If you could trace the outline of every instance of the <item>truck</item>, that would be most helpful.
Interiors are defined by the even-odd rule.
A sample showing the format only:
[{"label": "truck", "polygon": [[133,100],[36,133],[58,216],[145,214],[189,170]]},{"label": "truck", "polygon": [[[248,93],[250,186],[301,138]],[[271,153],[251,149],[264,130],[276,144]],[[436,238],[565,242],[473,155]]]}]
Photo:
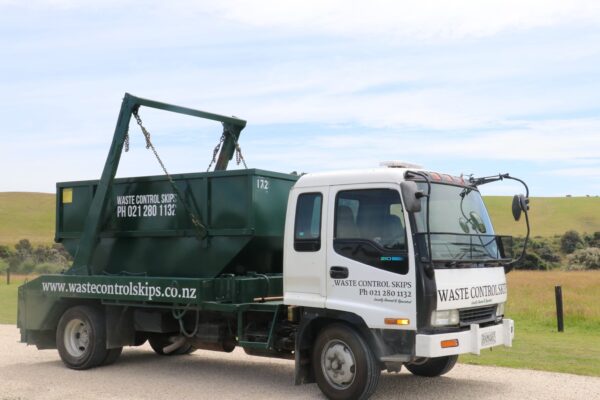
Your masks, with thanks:
[{"label": "truck", "polygon": [[[460,354],[475,353],[496,346],[511,346],[514,336],[514,322],[504,316],[507,297],[506,275],[525,253],[529,231],[529,191],[524,181],[506,174],[479,178],[443,174],[405,163],[390,163],[380,168],[301,174],[286,174],[257,169],[226,169],[233,156],[243,162],[238,142],[245,120],[141,98],[125,93],[110,148],[100,180],[57,183],[55,239],[73,255],[73,264],[60,274],[41,275],[18,288],[18,322],[21,342],[42,349],[55,349],[68,369],[83,370],[115,363],[124,347],[148,344],[160,356],[182,356],[199,349],[229,352],[240,346],[249,355],[293,360],[295,384],[316,383],[329,399],[366,399],[375,392],[381,371],[399,372],[403,366],[414,375],[436,377],[451,371]],[[213,155],[214,171],[169,175],[140,116],[141,108],[152,108],[221,122],[224,131]],[[527,193],[513,196],[512,213],[516,221],[524,214],[528,232],[520,255],[513,252],[512,237],[496,235],[478,187],[510,178],[523,184]],[[129,128],[132,115],[141,129],[147,145],[163,168],[164,175],[115,179],[122,153],[129,148]]]}]

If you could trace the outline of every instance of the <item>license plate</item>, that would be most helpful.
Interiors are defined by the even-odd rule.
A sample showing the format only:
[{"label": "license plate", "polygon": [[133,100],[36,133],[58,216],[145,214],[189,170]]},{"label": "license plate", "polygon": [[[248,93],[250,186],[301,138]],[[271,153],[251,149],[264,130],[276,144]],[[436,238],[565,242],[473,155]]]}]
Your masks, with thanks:
[{"label": "license plate", "polygon": [[490,332],[482,333],[481,338],[481,346],[484,347],[494,345],[496,342],[496,334],[495,330]]}]

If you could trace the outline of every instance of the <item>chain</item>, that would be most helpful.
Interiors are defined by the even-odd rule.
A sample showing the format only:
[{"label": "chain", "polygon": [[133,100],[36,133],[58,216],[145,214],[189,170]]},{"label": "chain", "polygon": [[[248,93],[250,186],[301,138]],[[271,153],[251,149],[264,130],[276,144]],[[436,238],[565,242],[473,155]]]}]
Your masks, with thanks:
[{"label": "chain", "polygon": [[215,147],[213,151],[213,154],[212,159],[207,169],[207,171],[208,173],[210,169],[213,164],[216,163],[216,159],[218,154],[221,147],[224,142],[225,138],[225,133],[223,133],[218,143]]},{"label": "chain", "polygon": [[236,164],[238,165],[243,164],[245,169],[248,169],[247,165],[243,156],[241,148],[238,143],[233,134],[228,130],[224,127],[223,133],[219,141],[213,150],[213,154],[212,159],[207,169],[208,173],[212,165],[216,163],[217,156],[226,138],[226,135],[231,135],[234,140],[235,151],[236,155]]},{"label": "chain", "polygon": [[[199,219],[188,207],[181,192],[170,175],[151,141],[151,136],[148,130],[144,127],[137,109],[133,111],[133,115],[141,129],[146,141],[146,149],[151,149],[159,163],[166,176],[179,197],[185,210],[188,214],[194,226],[200,233],[201,238],[206,237],[207,229],[200,221]],[[129,151],[129,133],[127,132],[125,139],[125,151]]]},{"label": "chain", "polygon": [[236,162],[238,166],[241,163],[239,162],[243,163],[245,169],[248,169],[244,158],[242,154],[241,148],[236,140],[235,144],[236,154]]}]

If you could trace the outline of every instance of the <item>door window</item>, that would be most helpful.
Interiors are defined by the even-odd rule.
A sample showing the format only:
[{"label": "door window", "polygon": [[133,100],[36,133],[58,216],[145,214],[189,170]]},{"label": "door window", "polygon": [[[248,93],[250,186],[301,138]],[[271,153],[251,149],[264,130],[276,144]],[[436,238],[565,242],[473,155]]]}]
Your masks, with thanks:
[{"label": "door window", "polygon": [[408,270],[408,257],[404,219],[400,197],[398,191],[390,189],[367,189],[363,190],[351,190],[338,192],[336,199],[334,239],[334,250],[340,255],[374,267],[401,274],[406,274]]},{"label": "door window", "polygon": [[303,193],[298,196],[296,210],[294,234],[294,249],[297,251],[316,251],[320,250],[321,244],[321,225],[322,197],[321,193]]}]

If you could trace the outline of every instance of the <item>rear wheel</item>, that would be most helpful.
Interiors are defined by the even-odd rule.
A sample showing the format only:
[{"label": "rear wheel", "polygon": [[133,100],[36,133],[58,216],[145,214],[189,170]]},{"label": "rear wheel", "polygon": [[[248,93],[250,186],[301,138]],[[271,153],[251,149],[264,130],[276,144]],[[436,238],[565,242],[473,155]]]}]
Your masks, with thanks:
[{"label": "rear wheel", "polygon": [[106,357],[102,363],[105,366],[113,364],[119,357],[122,353],[123,347],[117,347],[119,348],[108,349]]},{"label": "rear wheel", "polygon": [[63,314],[58,324],[56,336],[56,341],[59,354],[62,360],[66,366],[72,369],[82,370],[92,368],[102,364],[106,360],[109,353],[106,347],[106,331],[105,322],[102,313],[98,309],[87,306],[77,306],[69,309]]},{"label": "rear wheel", "polygon": [[453,368],[457,361],[458,355],[444,357],[430,358],[421,363],[409,364],[405,364],[406,367],[412,374],[420,376],[429,377],[435,377],[443,375],[449,372]]},{"label": "rear wheel", "polygon": [[172,352],[168,353],[164,353],[164,348],[174,343],[173,336],[167,335],[153,335],[148,338],[148,342],[156,354],[167,356],[182,355],[189,354],[196,350],[191,344],[187,343],[184,344],[180,347]]},{"label": "rear wheel", "polygon": [[380,374],[380,369],[376,359],[366,342],[355,330],[348,326],[340,324],[334,324],[325,328],[319,335],[315,343],[312,356],[313,368],[318,386],[329,399],[367,399],[376,389]]}]

